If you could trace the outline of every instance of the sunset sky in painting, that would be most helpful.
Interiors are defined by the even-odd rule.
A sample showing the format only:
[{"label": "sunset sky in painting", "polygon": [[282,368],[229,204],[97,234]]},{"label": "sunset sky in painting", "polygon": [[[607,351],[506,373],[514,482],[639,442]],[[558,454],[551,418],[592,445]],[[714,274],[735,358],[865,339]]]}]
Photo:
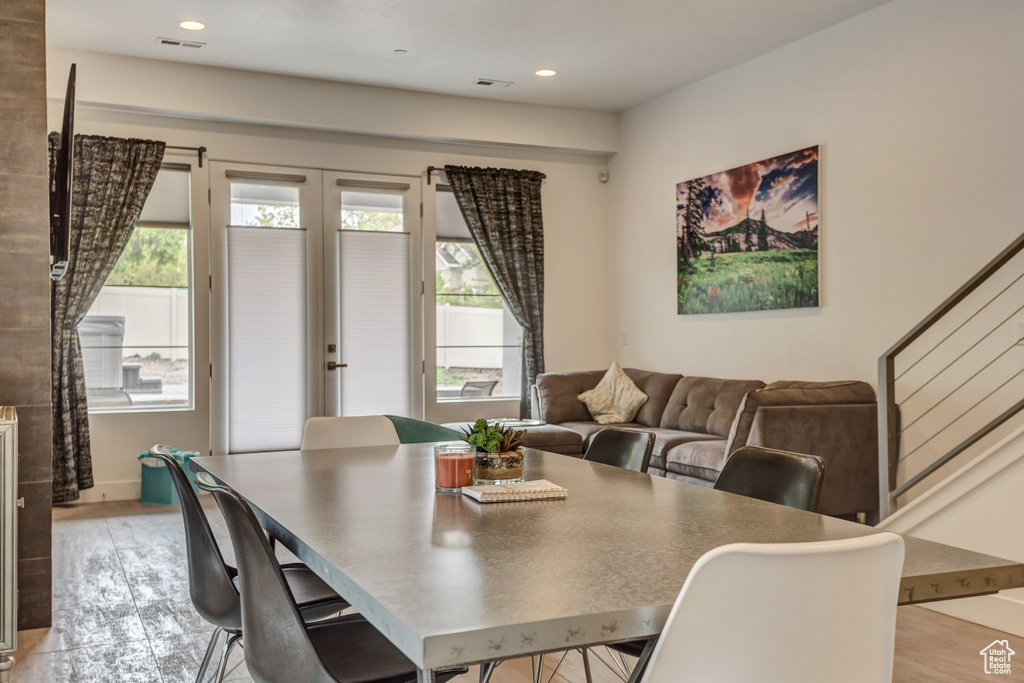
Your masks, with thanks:
[{"label": "sunset sky in painting", "polygon": [[[707,176],[703,179],[709,188],[713,188],[714,199],[706,205],[703,233],[713,233],[735,225],[746,217],[748,209],[751,219],[759,220],[763,209],[770,227],[785,232],[793,232],[806,229],[806,214],[811,213],[811,227],[818,225],[817,178],[818,147],[814,146],[795,152]],[[677,188],[677,204],[685,202],[685,183],[678,183]]]}]

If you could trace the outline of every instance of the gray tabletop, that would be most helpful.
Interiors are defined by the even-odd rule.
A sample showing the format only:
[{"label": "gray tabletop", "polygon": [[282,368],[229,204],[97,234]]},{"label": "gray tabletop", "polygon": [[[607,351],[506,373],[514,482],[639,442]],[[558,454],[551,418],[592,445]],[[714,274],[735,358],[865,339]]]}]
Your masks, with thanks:
[{"label": "gray tabletop", "polygon": [[[435,494],[430,444],[196,458],[190,463],[248,498],[267,529],[351,603],[423,670],[647,636],[659,633],[692,565],[709,549],[731,542],[794,542],[841,539],[875,532],[869,527],[678,482],[527,448],[526,478],[547,479],[570,490],[566,500],[481,505],[459,494]],[[1024,585],[1024,564],[907,537],[900,604],[978,595]]]}]

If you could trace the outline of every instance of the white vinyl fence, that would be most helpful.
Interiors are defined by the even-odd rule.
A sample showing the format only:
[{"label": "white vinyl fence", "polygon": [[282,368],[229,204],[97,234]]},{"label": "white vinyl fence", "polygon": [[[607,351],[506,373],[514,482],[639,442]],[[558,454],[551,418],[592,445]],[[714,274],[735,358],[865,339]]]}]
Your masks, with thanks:
[{"label": "white vinyl fence", "polygon": [[444,305],[436,307],[437,335],[437,366],[447,368],[502,368],[503,348],[441,348],[448,344],[457,344],[461,346],[479,346],[503,344],[503,309]]},{"label": "white vinyl fence", "polygon": [[189,355],[189,300],[187,288],[105,286],[89,311],[88,315],[123,316],[125,320],[125,331],[123,345],[125,355],[136,353],[145,356],[155,352],[160,354],[161,358],[173,360],[187,360]]}]

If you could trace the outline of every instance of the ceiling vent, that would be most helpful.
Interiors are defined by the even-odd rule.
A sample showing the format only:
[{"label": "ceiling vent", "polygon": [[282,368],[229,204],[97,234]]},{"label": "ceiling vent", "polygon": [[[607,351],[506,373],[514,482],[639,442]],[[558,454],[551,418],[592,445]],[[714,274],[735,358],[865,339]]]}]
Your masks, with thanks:
[{"label": "ceiling vent", "polygon": [[204,47],[207,43],[198,41],[184,40],[163,37],[159,37],[155,40],[157,44],[170,47],[178,47],[196,49]]},{"label": "ceiling vent", "polygon": [[507,88],[515,83],[511,82],[494,79],[484,78],[480,78],[476,81],[476,85],[485,86]]}]

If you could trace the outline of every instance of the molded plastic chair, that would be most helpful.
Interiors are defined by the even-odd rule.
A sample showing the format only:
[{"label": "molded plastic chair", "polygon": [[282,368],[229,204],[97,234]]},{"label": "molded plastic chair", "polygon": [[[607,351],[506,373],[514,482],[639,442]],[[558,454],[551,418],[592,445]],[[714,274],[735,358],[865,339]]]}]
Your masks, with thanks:
[{"label": "molded plastic chair", "polygon": [[[198,474],[197,485],[213,493],[225,519],[238,560],[243,623],[246,642],[245,654],[248,671],[256,681],[269,683],[301,681],[307,683],[397,683],[417,680],[417,668],[372,625],[355,615],[310,625],[305,624],[292,598],[288,583],[258,522],[244,498],[229,487],[216,485],[210,478]],[[463,668],[436,672],[436,680],[440,683],[467,671]]]},{"label": "molded plastic chair", "polygon": [[420,443],[444,441],[454,441],[462,439],[460,433],[448,428],[431,422],[405,417],[386,415],[385,417],[391,421],[397,433],[400,442],[404,444],[409,443]]},{"label": "molded plastic chair", "polygon": [[824,461],[817,456],[792,453],[754,446],[745,446],[735,451],[726,462],[713,488],[724,491],[809,511],[817,511],[824,477]]},{"label": "molded plastic chair", "polygon": [[[226,563],[211,529],[209,521],[182,467],[164,446],[157,444],[150,449],[150,456],[163,461],[177,492],[184,521],[190,596],[195,609],[207,621],[216,627],[212,635],[196,680],[202,681],[209,667],[215,647],[222,632],[227,634],[215,681],[223,681],[230,652],[242,637],[242,621],[240,597],[235,582],[238,571]],[[318,612],[322,615],[336,613],[348,606],[332,589],[304,565],[300,563],[285,565],[284,575],[291,591],[303,608]]]},{"label": "molded plastic chair", "polygon": [[392,421],[383,415],[336,417],[315,417],[308,419],[304,425],[300,448],[304,450],[311,450],[386,445],[396,445],[400,443],[398,434]]},{"label": "molded plastic chair", "polygon": [[603,429],[594,435],[582,459],[597,462],[643,473],[647,472],[655,441],[654,433],[610,427]]},{"label": "molded plastic chair", "polygon": [[677,683],[681,681],[756,681],[760,683],[889,682],[892,675],[896,610],[904,552],[903,538],[885,532],[849,539],[810,543],[776,544],[732,544],[712,549],[699,559],[688,576],[643,674],[642,683]]}]

